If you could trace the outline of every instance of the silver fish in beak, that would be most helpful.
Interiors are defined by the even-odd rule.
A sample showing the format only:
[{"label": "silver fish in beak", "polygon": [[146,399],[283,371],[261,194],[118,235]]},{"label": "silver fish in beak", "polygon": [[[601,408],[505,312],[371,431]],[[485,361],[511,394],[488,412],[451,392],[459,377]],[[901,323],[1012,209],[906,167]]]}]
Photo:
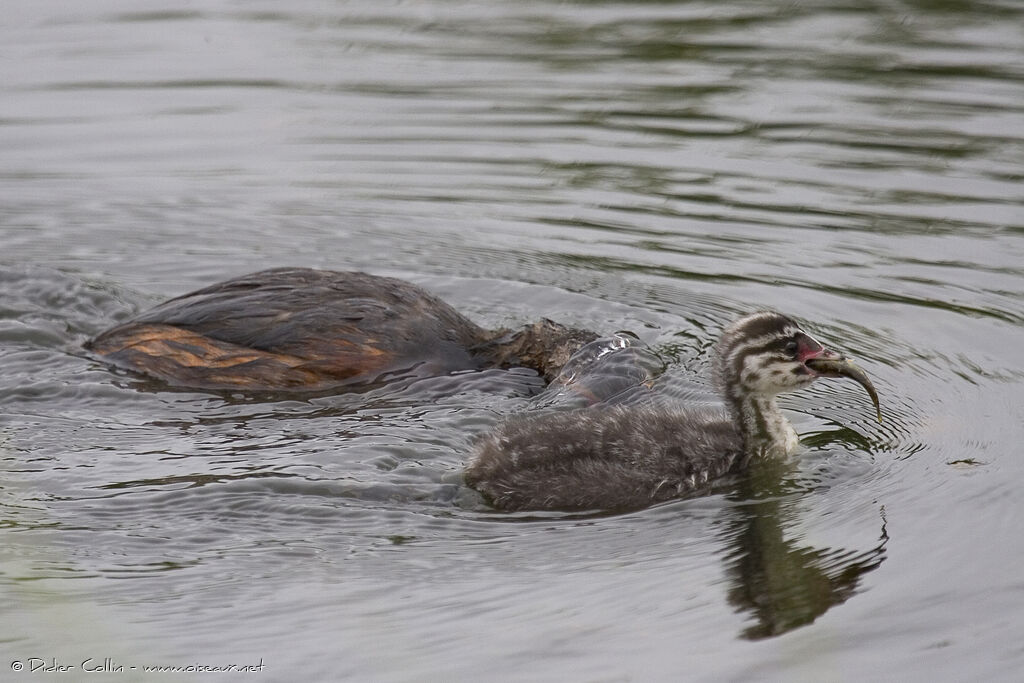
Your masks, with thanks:
[{"label": "silver fish in beak", "polygon": [[872,401],[876,410],[878,422],[883,422],[877,393],[866,373],[851,361],[842,357],[833,357],[819,356],[821,357],[810,358],[805,361],[805,365],[818,375],[825,377],[847,377],[857,382],[866,390]]}]

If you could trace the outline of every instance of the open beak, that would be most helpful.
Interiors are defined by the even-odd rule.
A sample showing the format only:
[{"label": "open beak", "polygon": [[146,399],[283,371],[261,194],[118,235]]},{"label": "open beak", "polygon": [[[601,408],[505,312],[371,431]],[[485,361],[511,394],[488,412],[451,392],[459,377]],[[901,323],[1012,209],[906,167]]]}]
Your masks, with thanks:
[{"label": "open beak", "polygon": [[851,361],[838,353],[827,349],[821,349],[820,353],[807,358],[804,363],[814,374],[823,377],[847,377],[859,383],[868,393],[876,409],[878,421],[882,421],[880,406],[877,394],[871,382],[865,372]]}]

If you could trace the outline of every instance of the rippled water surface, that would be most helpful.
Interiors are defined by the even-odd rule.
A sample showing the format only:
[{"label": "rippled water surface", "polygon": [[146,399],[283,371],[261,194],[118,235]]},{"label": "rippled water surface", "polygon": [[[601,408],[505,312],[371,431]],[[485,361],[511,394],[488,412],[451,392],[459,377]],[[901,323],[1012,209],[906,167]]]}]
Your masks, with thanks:
[{"label": "rippled water surface", "polygon": [[[127,2],[51,3],[14,0],[0,16],[0,580],[3,671],[20,663],[125,665],[111,680],[142,678],[144,665],[264,665],[265,680],[424,681],[1018,680],[1024,665],[1023,499],[1024,459],[1024,6],[1017,2],[764,3],[760,2]],[[658,388],[668,400],[689,400],[706,385],[711,345],[722,326],[741,312],[772,306],[802,318],[816,334],[855,357],[875,380],[887,419],[878,425],[862,392],[850,382],[822,382],[783,401],[805,445],[792,461],[768,463],[708,496],[618,515],[500,514],[482,508],[459,479],[475,438],[504,416],[533,406],[542,382],[528,370],[465,373],[352,394],[274,400],[167,390],[89,359],[80,346],[86,338],[168,297],[238,274],[280,264],[368,270],[421,283],[484,326],[514,325],[544,317],[606,333],[629,329],[654,348],[668,368]]]}]

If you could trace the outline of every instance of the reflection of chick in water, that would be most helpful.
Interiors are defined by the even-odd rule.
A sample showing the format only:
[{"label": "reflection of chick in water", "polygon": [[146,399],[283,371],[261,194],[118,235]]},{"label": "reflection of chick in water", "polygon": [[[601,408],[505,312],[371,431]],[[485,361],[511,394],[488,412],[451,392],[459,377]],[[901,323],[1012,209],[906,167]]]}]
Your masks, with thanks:
[{"label": "reflection of chick in water", "polygon": [[728,599],[736,608],[750,614],[755,621],[742,631],[743,638],[754,639],[772,637],[813,622],[832,607],[843,603],[856,593],[862,576],[880,566],[886,557],[887,534],[884,513],[878,543],[867,551],[855,552],[845,548],[815,548],[788,537],[787,529],[800,512],[793,508],[799,504],[784,483],[793,470],[792,463],[776,459],[760,459],[752,463],[733,498],[744,503],[732,509],[737,518],[726,527],[726,542],[730,548],[728,564],[730,579]]}]

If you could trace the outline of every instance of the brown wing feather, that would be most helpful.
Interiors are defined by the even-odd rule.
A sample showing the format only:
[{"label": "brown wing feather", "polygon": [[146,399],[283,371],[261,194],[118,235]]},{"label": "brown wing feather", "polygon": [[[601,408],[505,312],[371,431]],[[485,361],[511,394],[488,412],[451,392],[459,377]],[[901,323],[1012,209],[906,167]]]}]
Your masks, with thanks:
[{"label": "brown wing feather", "polygon": [[265,271],[230,280],[171,300],[95,337],[89,348],[115,364],[180,385],[205,388],[312,389],[375,379],[382,374],[421,366],[433,373],[472,367],[478,364],[468,350],[485,338],[487,333],[437,298],[414,285],[399,280],[364,274],[291,268]]},{"label": "brown wing feather", "polygon": [[340,384],[358,377],[372,378],[384,372],[388,363],[387,355],[374,347],[352,348],[348,354],[337,354],[329,366],[295,356],[245,348],[172,326],[139,324],[121,327],[116,333],[107,334],[93,343],[91,349],[115,365],[147,374],[175,385],[211,389],[237,389],[258,390],[295,389],[314,390]]}]

